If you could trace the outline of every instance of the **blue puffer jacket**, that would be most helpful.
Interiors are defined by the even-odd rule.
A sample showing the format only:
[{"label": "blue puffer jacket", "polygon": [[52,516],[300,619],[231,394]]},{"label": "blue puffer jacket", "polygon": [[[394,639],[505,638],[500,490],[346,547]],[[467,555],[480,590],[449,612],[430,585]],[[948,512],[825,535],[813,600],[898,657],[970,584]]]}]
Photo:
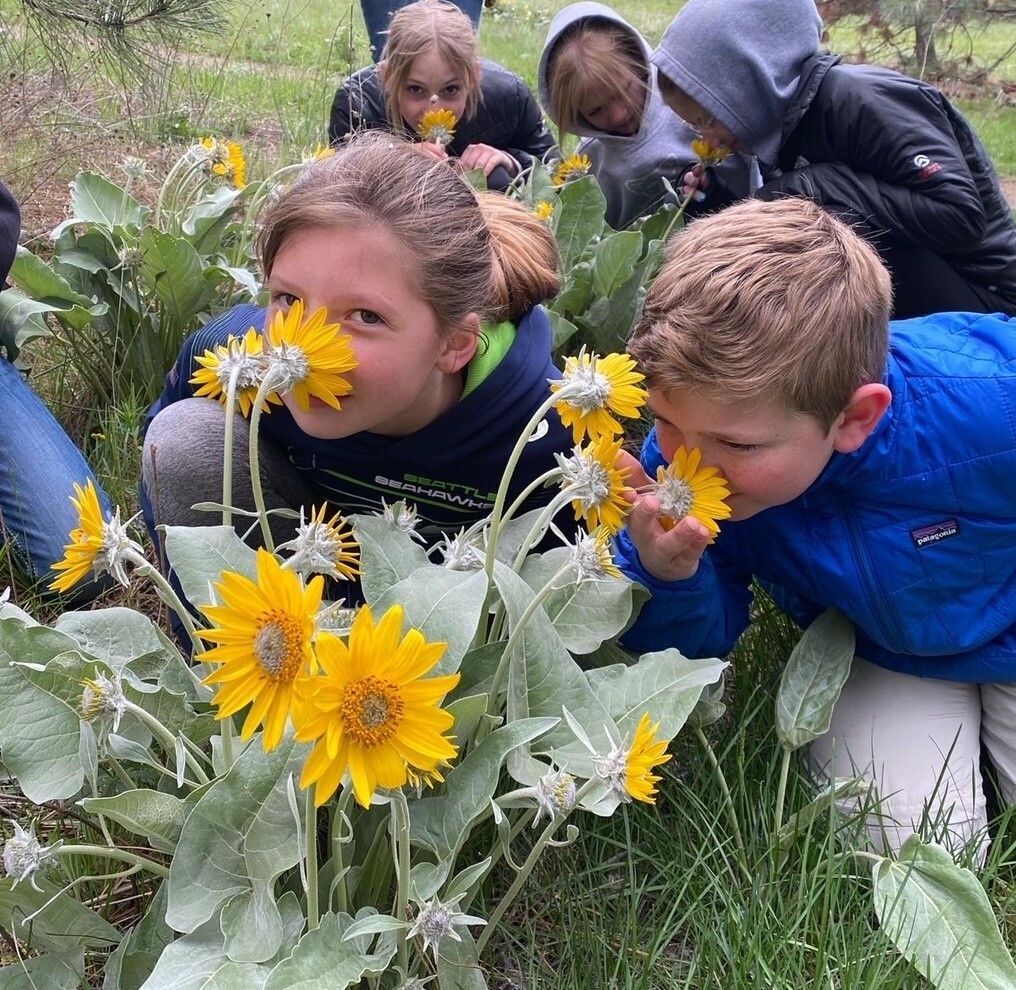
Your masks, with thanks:
[{"label": "blue puffer jacket", "polygon": [[[826,607],[838,608],[856,623],[858,655],[889,669],[922,676],[977,683],[1016,680],[1016,318],[955,313],[892,323],[891,350],[885,381],[893,394],[892,406],[865,444],[855,454],[836,454],[803,496],[739,522],[726,523],[692,579],[664,584],[645,573],[626,531],[618,538],[617,557],[622,570],[654,593],[624,641],[639,652],[675,646],[691,658],[726,654],[749,622],[750,582],[754,576],[799,623],[806,626]],[[663,461],[654,431],[647,440],[641,459],[651,476]]]}]

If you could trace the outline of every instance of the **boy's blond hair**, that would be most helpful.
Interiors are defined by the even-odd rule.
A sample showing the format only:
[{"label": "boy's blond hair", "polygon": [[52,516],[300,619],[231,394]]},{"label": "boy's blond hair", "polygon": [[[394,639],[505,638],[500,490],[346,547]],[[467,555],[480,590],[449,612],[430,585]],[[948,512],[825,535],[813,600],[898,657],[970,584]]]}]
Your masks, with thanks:
[{"label": "boy's blond hair", "polygon": [[481,67],[476,34],[469,17],[453,4],[444,0],[417,0],[395,12],[391,19],[384,48],[380,60],[383,65],[382,77],[386,112],[392,129],[405,128],[399,101],[399,93],[409,77],[413,61],[417,56],[432,50],[461,78],[466,94],[464,117],[474,114],[481,98]]},{"label": "boy's blond hair", "polygon": [[775,401],[792,410],[812,415],[827,431],[860,385],[883,380],[887,356],[891,287],[889,275],[874,249],[848,226],[808,200],[787,198],[772,202],[748,200],[693,223],[673,241],[664,266],[648,293],[645,309],[628,346],[652,388],[664,392],[693,389],[721,401]]},{"label": "boy's blond hair", "polygon": [[[607,94],[614,94],[625,101],[632,111],[642,114],[649,85],[649,73],[645,55],[633,34],[622,26],[601,18],[590,17],[577,21],[566,29],[556,41],[547,61],[547,86],[550,105],[548,109],[561,133],[576,133],[590,126],[582,114],[582,108],[594,100],[603,100]],[[641,85],[634,87],[638,95],[630,92],[632,79]]]}]

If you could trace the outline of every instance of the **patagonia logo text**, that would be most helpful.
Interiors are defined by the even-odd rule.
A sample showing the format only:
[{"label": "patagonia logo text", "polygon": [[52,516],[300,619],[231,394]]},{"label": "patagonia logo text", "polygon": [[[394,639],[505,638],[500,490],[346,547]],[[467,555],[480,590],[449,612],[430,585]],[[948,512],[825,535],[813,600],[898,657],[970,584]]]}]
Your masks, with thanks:
[{"label": "patagonia logo text", "polygon": [[958,535],[960,531],[958,522],[954,519],[950,519],[909,530],[915,548],[920,549]]}]

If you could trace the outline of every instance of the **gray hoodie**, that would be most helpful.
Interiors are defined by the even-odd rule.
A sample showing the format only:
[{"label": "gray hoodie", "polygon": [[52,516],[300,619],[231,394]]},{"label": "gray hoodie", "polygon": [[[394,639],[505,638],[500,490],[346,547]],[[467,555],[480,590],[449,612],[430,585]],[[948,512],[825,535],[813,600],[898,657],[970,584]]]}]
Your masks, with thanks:
[{"label": "gray hoodie", "polygon": [[[689,144],[696,134],[662,102],[657,88],[652,81],[639,131],[631,136],[612,135],[591,128],[581,130],[585,138],[577,149],[591,159],[593,172],[607,199],[606,219],[615,229],[627,226],[639,217],[654,211],[667,201],[673,201],[661,179],[665,178],[677,188],[682,174],[696,158]],[[552,20],[539,65],[538,78],[540,100],[551,119],[547,67],[549,53],[563,32],[576,22],[588,18],[596,18],[614,22],[630,32],[645,53],[647,72],[651,81],[654,75],[649,64],[650,47],[643,37],[612,8],[598,2],[579,2],[563,8]]]},{"label": "gray hoodie", "polygon": [[[673,21],[651,59],[659,70],[735,135],[761,162],[772,165],[776,162],[784,119],[798,90],[802,65],[820,46],[822,23],[813,0],[768,0],[759,3],[742,0],[690,0]],[[745,196],[750,190],[727,185],[733,191]]]}]

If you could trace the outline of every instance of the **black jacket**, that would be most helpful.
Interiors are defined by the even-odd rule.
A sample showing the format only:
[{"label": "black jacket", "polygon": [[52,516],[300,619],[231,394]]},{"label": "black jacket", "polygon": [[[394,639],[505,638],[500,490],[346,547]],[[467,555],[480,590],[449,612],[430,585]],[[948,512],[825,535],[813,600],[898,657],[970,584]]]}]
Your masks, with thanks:
[{"label": "black jacket", "polygon": [[838,56],[820,52],[803,67],[798,94],[785,119],[777,167],[783,172],[767,179],[757,195],[767,200],[790,194],[806,197],[849,219],[860,220],[871,229],[899,242],[920,245],[943,257],[959,273],[1016,306],[1016,229],[989,157],[968,123],[936,87],[878,66],[841,64]]},{"label": "black jacket", "polygon": [[[481,99],[474,114],[463,118],[457,125],[454,138],[447,149],[450,155],[458,156],[470,145],[480,143],[505,151],[515,159],[524,171],[536,159],[543,160],[550,152],[552,157],[557,155],[557,150],[540,109],[532,93],[520,77],[494,62],[484,59],[481,64]],[[330,114],[329,137],[333,145],[352,133],[371,128],[391,129],[384,103],[384,94],[376,66],[360,69],[348,78],[335,94]],[[502,169],[498,169],[487,179],[490,188],[504,188],[511,177]]]}]

